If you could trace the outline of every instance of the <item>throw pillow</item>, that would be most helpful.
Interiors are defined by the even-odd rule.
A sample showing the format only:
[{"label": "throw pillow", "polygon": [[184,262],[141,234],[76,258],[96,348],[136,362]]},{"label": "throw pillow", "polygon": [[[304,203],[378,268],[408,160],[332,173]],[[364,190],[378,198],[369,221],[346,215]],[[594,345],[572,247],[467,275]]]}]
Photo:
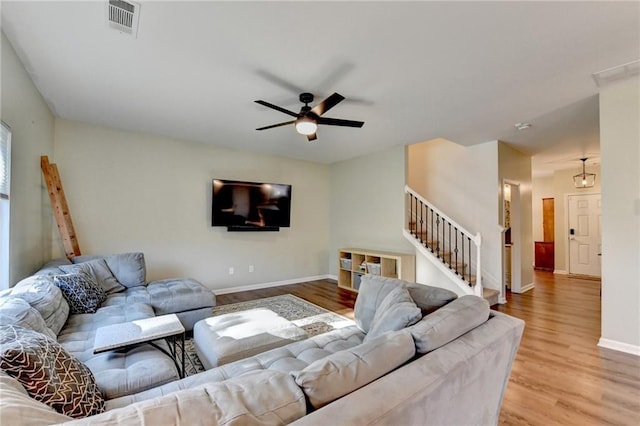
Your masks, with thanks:
[{"label": "throw pillow", "polygon": [[410,333],[406,329],[398,332],[388,333],[352,348],[334,353],[326,357],[313,362],[302,370],[291,373],[297,383],[304,391],[311,405],[315,408],[319,408],[375,380],[393,370],[412,358],[415,353],[415,346]]},{"label": "throw pillow", "polygon": [[117,281],[104,259],[97,259],[78,264],[62,265],[58,267],[66,274],[73,273],[84,272],[92,276],[97,283],[100,284],[107,295],[119,292],[126,290],[126,287]]},{"label": "throw pillow", "polygon": [[132,252],[105,256],[85,255],[73,257],[71,262],[78,264],[97,259],[103,258],[116,279],[123,285],[128,288],[139,286],[144,286],[146,283],[146,266],[143,252]]},{"label": "throw pillow", "polygon": [[365,275],[361,277],[361,282],[354,307],[354,316],[356,324],[363,332],[367,333],[370,331],[371,323],[379,305],[392,290],[402,285],[403,281],[379,276]]},{"label": "throw pillow", "polygon": [[364,340],[365,342],[390,331],[397,331],[414,324],[422,318],[421,311],[412,299],[407,289],[403,287],[395,287],[383,300],[378,307],[371,323],[371,327]]},{"label": "throw pillow", "polygon": [[83,364],[71,355],[59,344],[54,340],[44,335],[22,327],[11,325],[0,326],[0,369],[20,382],[31,397],[50,406],[60,413],[76,418],[89,416],[103,412],[105,407],[105,401],[93,378],[91,371]]},{"label": "throw pillow", "polygon": [[0,299],[0,324],[12,324],[27,328],[46,335],[53,339],[57,338],[56,334],[48,327],[39,312],[26,301],[20,298],[12,296]]},{"label": "throw pillow", "polygon": [[410,331],[415,341],[417,352],[423,354],[430,352],[450,342],[487,321],[490,313],[489,303],[483,298],[472,295],[465,295],[451,302],[432,313],[424,317],[421,321],[410,327]]},{"label": "throw pillow", "polygon": [[60,288],[69,305],[72,314],[95,313],[100,305],[106,300],[107,296],[103,289],[87,274],[83,272],[73,274],[59,275],[54,276],[54,282],[56,286]]}]

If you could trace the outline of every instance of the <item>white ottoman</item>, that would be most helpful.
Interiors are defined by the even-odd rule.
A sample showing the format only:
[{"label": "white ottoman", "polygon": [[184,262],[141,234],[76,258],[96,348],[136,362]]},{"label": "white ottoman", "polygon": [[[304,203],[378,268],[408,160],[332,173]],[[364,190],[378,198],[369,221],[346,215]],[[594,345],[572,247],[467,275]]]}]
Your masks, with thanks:
[{"label": "white ottoman", "polygon": [[197,322],[193,328],[193,339],[196,353],[206,370],[234,361],[252,356],[265,351],[307,338],[307,333],[287,320],[268,309],[260,308],[225,314],[204,319]]}]

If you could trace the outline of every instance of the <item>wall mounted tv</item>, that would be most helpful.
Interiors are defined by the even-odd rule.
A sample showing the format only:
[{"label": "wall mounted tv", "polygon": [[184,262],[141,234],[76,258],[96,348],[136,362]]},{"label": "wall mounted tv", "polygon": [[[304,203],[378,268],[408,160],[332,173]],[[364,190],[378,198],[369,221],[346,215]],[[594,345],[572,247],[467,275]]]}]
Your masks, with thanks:
[{"label": "wall mounted tv", "polygon": [[212,226],[222,226],[227,227],[228,231],[277,231],[282,227],[290,227],[291,185],[283,184],[248,182],[228,180],[214,179],[212,185]]}]

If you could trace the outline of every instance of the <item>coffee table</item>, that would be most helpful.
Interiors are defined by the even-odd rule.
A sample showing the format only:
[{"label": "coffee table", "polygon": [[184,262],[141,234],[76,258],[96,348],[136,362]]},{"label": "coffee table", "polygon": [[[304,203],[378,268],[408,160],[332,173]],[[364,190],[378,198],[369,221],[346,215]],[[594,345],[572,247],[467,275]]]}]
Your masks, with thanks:
[{"label": "coffee table", "polygon": [[[142,344],[149,344],[171,357],[182,379],[185,375],[185,330],[181,322],[175,314],[169,314],[160,316],[101,327],[96,330],[93,352],[95,354],[118,349],[124,349]],[[168,342],[169,351],[153,342],[164,338]],[[177,358],[177,350],[178,342],[181,349],[181,364],[179,365]]]}]

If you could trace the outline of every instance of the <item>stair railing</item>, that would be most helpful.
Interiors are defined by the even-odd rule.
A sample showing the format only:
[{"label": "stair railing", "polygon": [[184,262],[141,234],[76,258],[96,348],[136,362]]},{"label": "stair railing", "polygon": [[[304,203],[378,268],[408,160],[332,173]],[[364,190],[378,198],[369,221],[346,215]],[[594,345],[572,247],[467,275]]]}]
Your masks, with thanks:
[{"label": "stair railing", "polygon": [[482,295],[481,271],[481,235],[478,233],[474,235],[445,214],[409,187],[405,185],[406,212],[406,229],[429,251],[463,281],[473,288],[475,294]]}]

